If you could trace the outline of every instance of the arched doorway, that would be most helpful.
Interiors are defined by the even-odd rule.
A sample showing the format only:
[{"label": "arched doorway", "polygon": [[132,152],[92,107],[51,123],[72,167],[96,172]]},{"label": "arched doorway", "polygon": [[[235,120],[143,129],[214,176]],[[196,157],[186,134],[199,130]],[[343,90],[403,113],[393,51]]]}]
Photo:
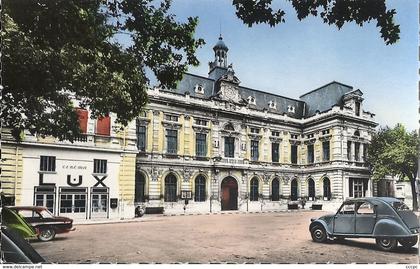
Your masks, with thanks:
[{"label": "arched doorway", "polygon": [[274,178],[272,181],[271,199],[273,201],[279,201],[280,196],[279,195],[279,190],[280,186],[278,178]]},{"label": "arched doorway", "polygon": [[330,180],[328,178],[324,178],[323,183],[323,196],[324,200],[330,200],[331,198],[331,191]]},{"label": "arched doorway", "polygon": [[145,178],[143,173],[139,172],[137,172],[135,180],[135,202],[145,202]]},{"label": "arched doorway", "polygon": [[221,184],[221,209],[224,210],[237,210],[238,208],[238,185],[235,179],[231,177],[224,178]]},{"label": "arched doorway", "polygon": [[309,178],[308,183],[308,196],[309,200],[313,201],[314,199],[315,201],[315,183],[313,179],[311,178]]},{"label": "arched doorway", "polygon": [[296,201],[298,197],[298,184],[296,179],[293,179],[291,182],[291,199],[292,201]]}]

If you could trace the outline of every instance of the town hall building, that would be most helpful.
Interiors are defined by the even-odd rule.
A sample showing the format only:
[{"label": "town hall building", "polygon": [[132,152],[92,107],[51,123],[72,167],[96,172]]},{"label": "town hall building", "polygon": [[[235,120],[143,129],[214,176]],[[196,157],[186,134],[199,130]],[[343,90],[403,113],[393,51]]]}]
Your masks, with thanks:
[{"label": "town hall building", "polygon": [[377,124],[373,114],[364,110],[362,91],[335,81],[310,91],[296,99],[249,88],[241,84],[240,77],[235,74],[233,66],[228,64],[228,48],[221,37],[213,48],[214,59],[209,65],[208,76],[186,73],[175,89],[152,88],[148,90],[149,103],[142,114],[121,132],[111,117],[91,120],[88,110],[78,109],[83,137],[74,143],[48,138],[38,138],[26,133],[23,142],[17,143],[3,134],[2,190],[6,195],[13,196],[17,205],[45,205],[57,215],[68,215],[86,219],[132,217],[137,206],[153,209],[160,208],[167,213],[205,213],[229,210],[250,211],[283,210],[296,201],[305,200],[308,207],[313,203],[322,204],[324,209],[333,210],[347,197],[373,196],[373,186],[368,168],[364,161],[371,137]]}]

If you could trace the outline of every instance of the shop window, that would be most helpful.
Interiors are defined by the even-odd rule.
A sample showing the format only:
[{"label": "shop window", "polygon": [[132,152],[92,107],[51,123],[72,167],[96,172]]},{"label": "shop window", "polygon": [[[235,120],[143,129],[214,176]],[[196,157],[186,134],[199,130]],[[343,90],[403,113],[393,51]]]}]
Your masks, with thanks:
[{"label": "shop window", "polygon": [[254,161],[258,161],[259,157],[259,141],[257,140],[251,140],[251,160]]},{"label": "shop window", "polygon": [[232,158],[234,158],[234,137],[225,137],[225,146],[224,151],[225,157]]},{"label": "shop window", "polygon": [[272,143],[272,162],[277,162],[275,163],[279,162],[279,143]]},{"label": "shop window", "polygon": [[55,172],[56,170],[56,157],[54,156],[40,156],[40,171],[43,172]]},{"label": "shop window", "polygon": [[313,144],[309,144],[308,146],[307,144],[307,160],[308,164],[310,164],[314,163],[314,146]]},{"label": "shop window", "polygon": [[167,149],[167,153],[170,154],[177,154],[177,134],[178,134],[177,130],[166,130]]},{"label": "shop window", "polygon": [[108,173],[107,172],[107,160],[94,159],[94,169],[93,173],[104,174]]},{"label": "shop window", "polygon": [[251,181],[250,188],[250,201],[258,201],[259,194],[258,191],[259,187],[259,183],[257,178],[253,178]]},{"label": "shop window", "polygon": [[88,111],[85,109],[80,108],[76,108],[76,112],[78,116],[79,125],[80,127],[80,131],[82,134],[86,134],[87,132],[88,115]]},{"label": "shop window", "polygon": [[176,175],[170,174],[165,177],[165,190],[164,201],[167,202],[176,202],[177,200],[177,180],[175,176]]},{"label": "shop window", "polygon": [[97,119],[96,126],[96,134],[99,135],[110,136],[110,117],[108,116],[104,116],[106,117],[100,117]]},{"label": "shop window", "polygon": [[280,196],[279,194],[280,190],[280,186],[278,178],[274,178],[272,181],[271,196],[271,200],[274,201],[279,201]]},{"label": "shop window", "polygon": [[200,156],[202,157],[207,155],[207,139],[206,134],[202,133],[197,133],[196,136],[196,156]]},{"label": "shop window", "polygon": [[293,164],[297,164],[297,154],[298,148],[297,150],[297,145],[291,145],[291,163]]},{"label": "shop window", "polygon": [[330,141],[325,141],[322,143],[323,153],[323,161],[329,161],[330,159]]},{"label": "shop window", "polygon": [[206,199],[206,181],[204,177],[205,176],[200,175],[195,178],[195,186],[194,201],[199,202],[204,202]]}]

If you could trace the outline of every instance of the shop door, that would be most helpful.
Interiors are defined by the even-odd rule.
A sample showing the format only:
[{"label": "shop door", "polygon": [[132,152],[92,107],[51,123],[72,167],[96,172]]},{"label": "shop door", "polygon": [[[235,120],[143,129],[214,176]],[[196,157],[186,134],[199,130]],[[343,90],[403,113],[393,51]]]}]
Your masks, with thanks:
[{"label": "shop door", "polygon": [[108,201],[109,197],[108,192],[108,188],[92,188],[91,191],[91,218],[108,218]]},{"label": "shop door", "polygon": [[87,188],[62,188],[60,191],[60,196],[59,203],[60,201],[59,210],[59,215],[68,217],[74,219],[87,219]]},{"label": "shop door", "polygon": [[55,187],[43,186],[36,186],[35,189],[34,206],[39,206],[46,207],[51,213],[55,214],[55,198],[56,196],[55,191]]}]

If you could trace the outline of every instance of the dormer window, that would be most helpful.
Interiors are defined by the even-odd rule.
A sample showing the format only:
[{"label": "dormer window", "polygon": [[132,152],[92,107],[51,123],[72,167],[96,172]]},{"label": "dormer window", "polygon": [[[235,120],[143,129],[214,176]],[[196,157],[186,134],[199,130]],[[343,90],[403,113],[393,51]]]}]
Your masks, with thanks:
[{"label": "dormer window", "polygon": [[195,87],[195,92],[199,94],[204,94],[204,88],[202,84],[197,84]]},{"label": "dormer window", "polygon": [[255,97],[251,96],[250,95],[247,99],[249,104],[255,105],[256,104]]},{"label": "dormer window", "polygon": [[271,100],[271,102],[270,100],[268,104],[270,109],[276,109],[276,103],[275,102]]},{"label": "dormer window", "polygon": [[360,116],[360,106],[361,108],[360,102],[356,101],[355,104],[355,114],[356,116]]},{"label": "dormer window", "polygon": [[295,106],[292,105],[288,105],[288,112],[291,113],[295,113]]}]

